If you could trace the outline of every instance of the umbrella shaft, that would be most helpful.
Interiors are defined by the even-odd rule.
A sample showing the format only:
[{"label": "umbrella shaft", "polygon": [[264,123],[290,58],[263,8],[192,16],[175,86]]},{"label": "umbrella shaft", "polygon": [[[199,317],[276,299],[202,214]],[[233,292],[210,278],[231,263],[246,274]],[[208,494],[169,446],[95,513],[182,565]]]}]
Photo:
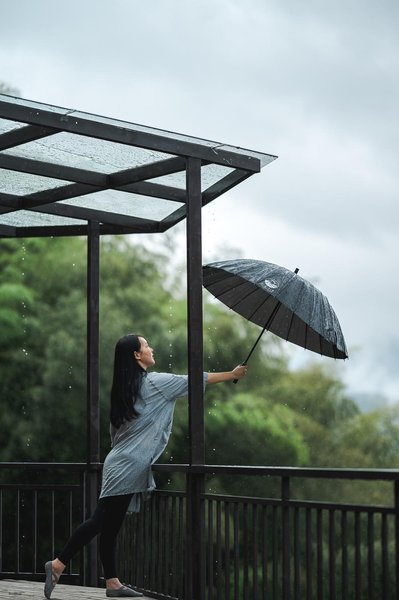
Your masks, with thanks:
[{"label": "umbrella shaft", "polygon": [[255,342],[252,348],[244,362],[241,364],[245,365],[248,363],[249,359],[254,351],[256,347],[264,333],[266,329],[266,326],[265,326]]},{"label": "umbrella shaft", "polygon": [[281,302],[279,301],[272,312],[267,321],[260,334],[254,344],[249,354],[245,360],[242,364],[246,365],[248,361],[254,351],[265,331],[270,325],[272,322],[275,316],[281,305]]},{"label": "umbrella shaft", "polygon": [[[258,337],[249,354],[245,360],[240,364],[245,365],[246,365],[249,359],[256,347],[261,338],[264,333],[266,329],[266,326],[265,326],[262,331],[260,335]],[[234,382],[232,383],[236,384],[238,383],[238,379],[236,379],[232,381]]]}]

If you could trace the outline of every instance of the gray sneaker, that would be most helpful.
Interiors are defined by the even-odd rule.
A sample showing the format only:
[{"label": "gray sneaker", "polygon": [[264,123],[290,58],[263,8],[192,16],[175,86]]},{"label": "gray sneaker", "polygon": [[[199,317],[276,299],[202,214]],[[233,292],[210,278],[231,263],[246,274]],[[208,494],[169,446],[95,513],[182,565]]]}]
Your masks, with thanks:
[{"label": "gray sneaker", "polygon": [[106,592],[106,596],[109,597],[142,597],[143,595],[142,593],[135,590],[132,587],[124,585],[121,588],[113,590],[114,589],[107,589]]},{"label": "gray sneaker", "polygon": [[55,572],[52,567],[52,561],[45,562],[45,573],[46,577],[45,579],[44,594],[47,599],[50,599],[53,590],[59,579],[59,576]]}]

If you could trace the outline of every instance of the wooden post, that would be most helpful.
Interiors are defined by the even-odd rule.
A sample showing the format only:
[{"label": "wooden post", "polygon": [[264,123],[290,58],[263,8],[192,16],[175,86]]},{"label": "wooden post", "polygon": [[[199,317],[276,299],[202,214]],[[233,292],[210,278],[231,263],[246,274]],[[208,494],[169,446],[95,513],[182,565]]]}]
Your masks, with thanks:
[{"label": "wooden post", "polygon": [[[96,508],[98,496],[98,471],[92,468],[92,464],[100,462],[100,425],[99,402],[99,271],[100,249],[100,230],[98,221],[88,221],[87,282],[87,459],[86,518],[90,516]],[[84,585],[98,586],[98,553],[97,540],[96,538],[89,544],[88,551],[87,572],[84,577]]]},{"label": "wooden post", "polygon": [[[188,324],[188,363],[189,385],[189,413],[190,465],[203,465],[205,457],[204,442],[204,402],[203,379],[203,325],[202,302],[202,234],[201,213],[202,205],[201,182],[201,160],[189,158],[187,162],[187,298]],[[205,596],[204,539],[204,508],[202,496],[204,492],[204,482],[205,478],[203,474],[188,474],[187,479],[187,559],[186,582],[186,598],[192,600],[203,600]]]}]

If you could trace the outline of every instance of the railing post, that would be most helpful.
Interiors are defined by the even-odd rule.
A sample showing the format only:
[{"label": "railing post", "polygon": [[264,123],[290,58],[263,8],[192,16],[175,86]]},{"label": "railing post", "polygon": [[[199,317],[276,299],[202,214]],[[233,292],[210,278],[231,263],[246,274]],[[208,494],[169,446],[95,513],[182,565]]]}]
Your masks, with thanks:
[{"label": "railing post", "polygon": [[283,600],[290,600],[290,513],[290,508],[288,503],[290,498],[290,481],[289,477],[282,477],[282,536],[283,537],[282,544],[282,562],[283,572],[282,576],[283,592]]},{"label": "railing post", "polygon": [[[202,236],[201,213],[202,205],[201,182],[201,160],[188,158],[186,169],[187,209],[187,300],[188,322],[188,353],[190,462],[190,465],[203,465],[205,456],[204,445],[204,402],[203,379],[203,325],[202,302]],[[205,575],[203,548],[204,544],[204,508],[202,496],[204,492],[204,474],[192,474],[187,475],[187,539],[186,600],[203,600],[205,596]]]},{"label": "railing post", "polygon": [[[87,279],[87,458],[86,499],[86,518],[92,514],[96,507],[98,495],[98,471],[91,469],[91,464],[100,462],[100,447],[99,388],[99,268],[100,246],[100,229],[98,221],[88,221]],[[95,538],[88,546],[88,571],[85,575],[85,585],[98,586],[98,554],[97,539]]]}]

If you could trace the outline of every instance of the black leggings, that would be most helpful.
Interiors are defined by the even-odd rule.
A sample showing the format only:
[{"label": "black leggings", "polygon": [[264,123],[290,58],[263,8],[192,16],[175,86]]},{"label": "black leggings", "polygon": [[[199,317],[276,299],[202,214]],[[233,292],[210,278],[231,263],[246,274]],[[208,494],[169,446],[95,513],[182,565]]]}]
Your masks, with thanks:
[{"label": "black leggings", "polygon": [[127,495],[113,496],[100,498],[96,509],[92,516],[78,527],[71,536],[58,558],[65,565],[72,559],[74,555],[93,539],[96,535],[100,534],[99,547],[100,558],[103,566],[105,580],[106,579],[116,578],[116,540],[132,496],[132,494]]}]

